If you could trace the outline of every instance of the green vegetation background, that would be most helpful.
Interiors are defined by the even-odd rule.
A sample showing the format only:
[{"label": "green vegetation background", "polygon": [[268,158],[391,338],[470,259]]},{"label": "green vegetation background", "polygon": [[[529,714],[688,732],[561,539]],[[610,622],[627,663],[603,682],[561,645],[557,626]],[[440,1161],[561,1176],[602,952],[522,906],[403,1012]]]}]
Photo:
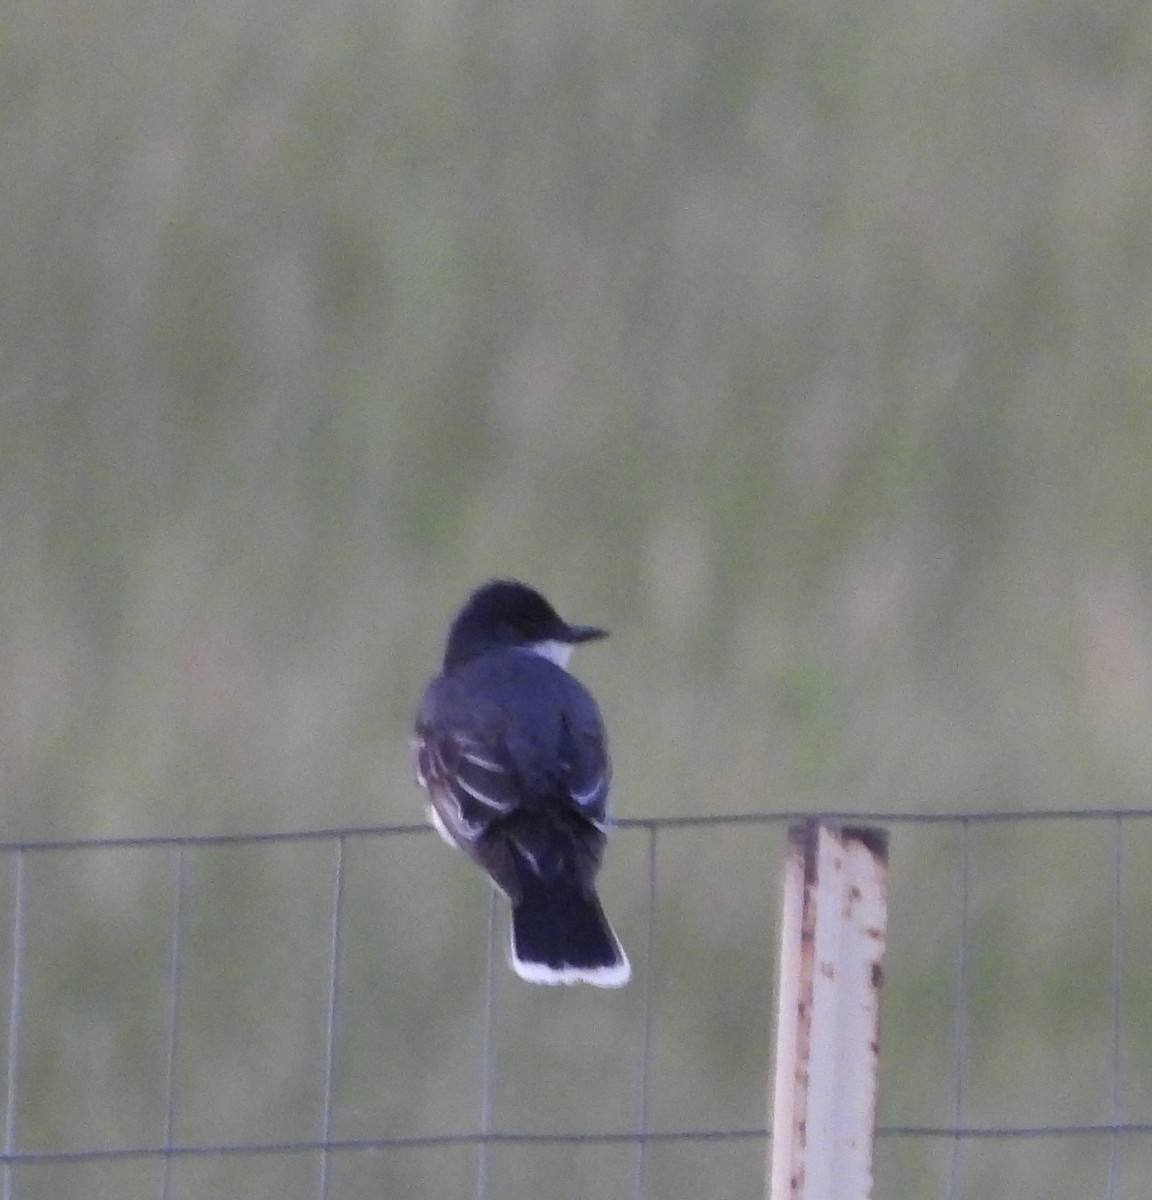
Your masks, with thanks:
[{"label": "green vegetation background", "polygon": [[[813,809],[947,811],[1147,807],[1152,753],[1152,17],[1134,0],[845,4],[784,2],[192,0],[182,5],[30,0],[0,10],[0,720],[3,840],[316,828],[419,820],[405,744],[412,709],[462,594],[494,573],[530,579],[574,619],[607,624],[616,637],[576,660],[614,735],[618,816]],[[592,1131],[635,1124],[645,986],[655,1003],[651,1122],[662,1129],[763,1125],[781,839],[775,829],[667,834],[660,842],[653,971],[644,968],[647,835],[622,829],[609,855],[604,892],[641,970],[623,995],[526,989],[500,968],[495,1128]],[[1121,941],[1112,945],[1116,830],[1107,824],[974,831],[965,1123],[1152,1121],[1152,839],[1136,820],[1124,826]],[[25,1150],[158,1144],[163,1133],[173,855],[130,850],[32,855],[26,861],[28,950],[13,1132]],[[332,845],[200,849],[190,853],[173,1135],[182,1143],[319,1137]],[[474,1129],[487,889],[463,862],[422,834],[350,844],[333,1136],[355,1138]],[[959,834],[954,829],[896,829],[881,1120],[948,1124],[955,1118]],[[959,1196],[1065,1197],[1146,1195],[1152,1147],[1090,1138],[967,1145],[959,1159]],[[634,1148],[495,1147],[493,1198],[632,1195]],[[473,1151],[437,1148],[334,1156],[329,1199],[473,1195]],[[652,1148],[649,1196],[757,1196],[764,1148],[752,1141]],[[316,1196],[314,1156],[180,1160],[168,1200]],[[10,1178],[20,1198],[157,1196],[161,1166],[130,1160],[19,1167]],[[944,1195],[951,1144],[893,1139],[880,1144],[878,1195]],[[9,964],[15,856],[0,857],[0,948]],[[1122,959],[1119,1045],[1111,1044],[1113,953]]]}]

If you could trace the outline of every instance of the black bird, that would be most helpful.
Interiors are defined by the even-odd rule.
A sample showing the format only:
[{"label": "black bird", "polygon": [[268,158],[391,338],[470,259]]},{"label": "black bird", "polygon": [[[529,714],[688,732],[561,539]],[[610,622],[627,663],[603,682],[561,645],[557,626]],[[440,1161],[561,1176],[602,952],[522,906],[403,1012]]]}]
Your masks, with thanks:
[{"label": "black bird", "polygon": [[602,628],[567,624],[539,592],[514,580],[494,580],[471,594],[449,629],[441,673],[428,685],[420,704],[413,743],[418,783],[429,793],[429,817],[441,836],[477,861],[512,905],[511,966],[523,980],[543,984],[587,983],[601,987],[621,987],[631,977],[628,958],[604,914],[594,886],[607,838],[610,767],[605,730],[595,700],[565,668],[574,645],[608,636]]}]

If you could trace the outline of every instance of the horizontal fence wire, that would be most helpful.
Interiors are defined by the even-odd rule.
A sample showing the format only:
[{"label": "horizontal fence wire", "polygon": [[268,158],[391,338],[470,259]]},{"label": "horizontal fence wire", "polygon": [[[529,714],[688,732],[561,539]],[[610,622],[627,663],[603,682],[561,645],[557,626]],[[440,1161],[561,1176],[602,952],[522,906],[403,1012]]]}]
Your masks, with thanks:
[{"label": "horizontal fence wire", "polygon": [[[1044,809],[1016,811],[934,812],[819,810],[806,810],[697,815],[623,818],[612,821],[613,829],[670,830],[739,825],[788,825],[813,820],[850,824],[917,825],[982,825],[1061,821],[1090,822],[1152,818],[1152,808],[1084,809]],[[213,833],[0,840],[0,853],[95,849],[127,849],[156,847],[241,845],[283,842],[330,841],[429,834],[435,831],[425,821],[342,827],[322,827],[302,830]]]},{"label": "horizontal fence wire", "polygon": [[[121,1160],[162,1160],[169,1157],[252,1156],[354,1152],[503,1145],[624,1145],[732,1142],[769,1139],[772,1131],[764,1127],[698,1130],[555,1132],[501,1131],[315,1140],[291,1140],[267,1142],[226,1142],[170,1146],[97,1147],[52,1151],[18,1151],[0,1154],[0,1164],[58,1164]],[[1152,1122],[1067,1125],[965,1127],[906,1125],[880,1125],[876,1131],[877,1138],[990,1140],[1074,1138],[1152,1134]]]},{"label": "horizontal fence wire", "polygon": [[[4,1087],[3,1145],[0,1149],[0,1200],[14,1200],[13,1170],[20,1166],[153,1160],[164,1164],[160,1200],[168,1199],[173,1162],[208,1157],[318,1155],[316,1197],[329,1200],[331,1156],[417,1148],[468,1147],[476,1149],[474,1196],[486,1200],[488,1192],[488,1150],[495,1146],[625,1145],[635,1147],[633,1195],[641,1200],[649,1194],[647,1150],[660,1145],[766,1141],[772,1136],[768,1127],[652,1129],[651,1063],[654,1011],[650,971],[655,942],[658,838],[673,831],[747,825],[788,826],[815,818],[855,825],[947,825],[960,832],[958,948],[955,961],[956,989],[953,1124],[887,1124],[876,1129],[880,1139],[950,1139],[954,1150],[945,1195],[958,1196],[957,1148],[962,1142],[1112,1137],[1106,1198],[1114,1195],[1118,1141],[1152,1134],[1152,1122],[1120,1120],[1120,1012],[1122,833],[1125,824],[1152,818],[1152,808],[950,812],[761,812],[620,819],[615,827],[646,832],[646,930],[639,952],[644,1027],[638,1054],[634,1128],[572,1132],[538,1132],[492,1129],[492,1098],[495,1075],[492,1040],[496,924],[494,899],[487,910],[488,949],[481,1030],[482,1062],[477,1128],[456,1132],[365,1137],[333,1137],[335,1059],[341,1013],[340,976],[347,848],[355,841],[429,834],[427,824],[411,823],[288,831],[14,840],[0,842],[0,856],[13,856],[7,999],[7,1060]],[[970,926],[970,835],[973,827],[1048,822],[1111,822],[1115,827],[1112,891],[1112,996],[1109,1095],[1111,1120],[1084,1123],[974,1124],[964,1123]],[[175,1139],[176,1057],[180,1037],[182,957],[187,919],[188,853],[195,848],[297,842],[331,843],[333,850],[327,956],[327,981],[321,1109],[315,1139],[184,1142]],[[24,976],[29,938],[25,863],[33,856],[61,851],[137,850],[166,850],[171,856],[168,1022],[162,1143],[154,1145],[98,1145],[45,1150],[20,1148],[17,1135]]]}]

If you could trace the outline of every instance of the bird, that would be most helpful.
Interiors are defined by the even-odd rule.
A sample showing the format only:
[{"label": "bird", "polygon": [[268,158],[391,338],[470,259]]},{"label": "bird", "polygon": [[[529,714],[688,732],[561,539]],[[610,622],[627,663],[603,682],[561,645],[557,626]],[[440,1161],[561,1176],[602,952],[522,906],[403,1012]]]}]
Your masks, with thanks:
[{"label": "bird", "polygon": [[617,989],[630,979],[630,962],[600,903],[595,887],[609,828],[608,800],[611,772],[606,731],[592,694],[566,669],[573,647],[608,636],[603,628],[566,623],[538,590],[512,579],[493,579],[474,589],[450,624],[440,673],[428,684],[418,707],[412,744],[416,781],[427,792],[429,820],[445,841],[462,850],[483,869],[511,904],[510,965],[521,979],[544,985],[586,984]]}]

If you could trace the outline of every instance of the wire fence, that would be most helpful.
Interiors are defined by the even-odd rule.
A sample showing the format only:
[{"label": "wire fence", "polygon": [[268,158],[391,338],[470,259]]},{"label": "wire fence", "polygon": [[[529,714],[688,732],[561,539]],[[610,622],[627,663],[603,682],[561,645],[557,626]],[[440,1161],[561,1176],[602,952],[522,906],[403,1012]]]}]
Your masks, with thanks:
[{"label": "wire fence", "polygon": [[[545,1152],[564,1171],[548,1194],[659,1197],[699,1194],[688,1162],[704,1173],[737,1151],[745,1166],[712,1196],[746,1194],[767,1151],[766,1102],[743,1109],[747,1122],[676,1123],[677,1106],[659,1105],[667,1046],[691,1023],[692,999],[669,1001],[669,959],[693,954],[675,938],[681,882],[692,875],[669,843],[684,836],[714,841],[727,828],[742,844],[757,829],[779,835],[809,813],[759,813],[620,820],[615,837],[633,842],[629,862],[645,876],[618,888],[634,898],[632,1024],[616,1045],[630,1054],[613,1069],[613,1100],[601,1107],[584,1074],[571,1099],[582,1118],[568,1127],[518,1128],[499,1114],[547,1108],[557,1089],[538,1092],[529,1074],[520,1105],[504,1104],[530,1054],[500,1022],[501,1006],[515,1007],[500,960],[503,917],[492,892],[484,915],[479,987],[462,1001],[477,1034],[459,1039],[473,1059],[474,1088],[447,1104],[457,1128],[404,1128],[382,1112],[377,1133],[348,1134],[343,1076],[355,1071],[357,1052],[349,1043],[358,975],[348,967],[351,892],[350,855],[371,844],[426,837],[424,824],[241,834],[46,840],[0,843],[0,866],[7,869],[6,1019],[0,1197],[6,1200],[65,1194],[157,1197],[168,1200],[229,1194],[228,1172],[204,1175],[196,1165],[238,1162],[267,1177],[267,1195],[335,1200],[371,1195],[513,1196],[518,1158]],[[828,813],[824,817],[889,828],[893,838],[893,907],[881,1058],[881,1110],[877,1151],[878,1194],[974,1197],[1008,1185],[1013,1195],[1142,1196],[1152,1169],[1152,981],[1148,969],[1152,809],[1008,813]],[[200,858],[214,851],[312,846],[323,861],[307,899],[314,916],[307,957],[268,981],[273,992],[306,975],[318,1018],[309,1025],[311,1086],[302,1136],[246,1136],[197,1136],[185,1113],[204,1031],[220,1016],[190,1011],[227,1005],[228,984],[197,1001],[196,975],[208,960],[227,974],[230,929],[202,929]],[[77,1088],[70,1065],[27,1047],[58,1044],[64,1057],[70,1038],[42,1025],[53,1018],[52,938],[42,947],[40,917],[58,873],[42,869],[54,855],[66,860],[64,870],[123,852],[146,856],[154,869],[149,893],[166,913],[148,968],[163,979],[148,992],[145,1045],[116,1058],[129,1075],[140,1054],[148,1057],[147,1120],[101,1122],[98,1112],[62,1124],[45,1115],[66,1108]],[[422,1175],[429,1160],[395,1176],[382,1164],[413,1153],[451,1158],[448,1174]],[[760,987],[756,1009],[745,1014],[766,1046],[772,995]],[[771,959],[775,910],[759,914],[761,959]],[[567,990],[532,989],[574,1016]],[[758,868],[774,889],[783,854]],[[707,973],[695,969],[673,986],[688,993]],[[136,1011],[124,1019],[132,1043],[145,1016]],[[370,1126],[378,1119],[360,1103],[356,1120]],[[212,1094],[227,1109],[227,1098],[214,1074]],[[236,1194],[260,1195],[250,1175]],[[246,1015],[259,1042],[260,1010]],[[600,1156],[591,1174],[580,1163],[587,1154]],[[242,1062],[229,1087],[244,1087]],[[701,884],[703,896],[725,881]],[[430,1085],[413,1075],[414,1092]]]}]

